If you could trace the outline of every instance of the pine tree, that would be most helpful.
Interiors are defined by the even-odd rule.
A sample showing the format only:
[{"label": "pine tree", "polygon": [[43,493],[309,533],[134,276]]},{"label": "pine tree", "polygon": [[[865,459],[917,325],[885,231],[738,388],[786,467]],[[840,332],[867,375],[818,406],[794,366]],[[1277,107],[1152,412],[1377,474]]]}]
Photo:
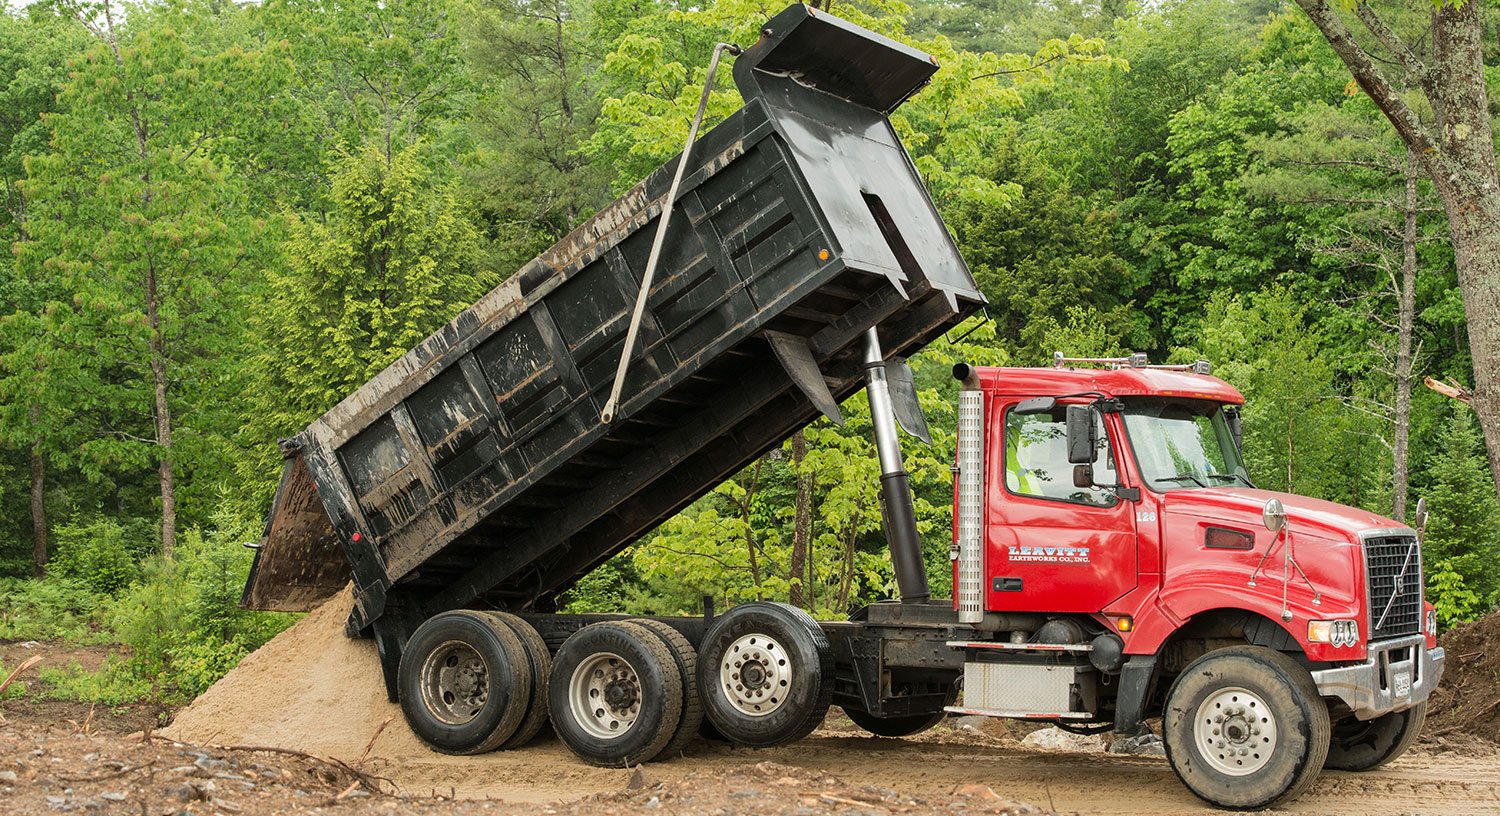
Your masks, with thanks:
[{"label": "pine tree", "polygon": [[261,347],[250,363],[252,414],[239,437],[249,451],[236,467],[248,488],[246,512],[262,511],[277,473],[275,439],[293,435],[473,301],[495,282],[476,275],[479,236],[454,185],[435,183],[422,161],[421,146],[394,153],[388,164],[382,143],[343,159],[333,179],[332,208],[327,224],[291,215],[279,263],[266,270],[270,295],[252,317]]},{"label": "pine tree", "polygon": [[1492,605],[1500,600],[1500,577],[1495,574],[1494,566],[1500,556],[1500,508],[1474,418],[1470,412],[1460,406],[1439,437],[1439,452],[1427,471],[1432,481],[1425,493],[1429,517],[1424,544],[1424,557],[1429,577],[1446,570],[1462,576],[1465,587]]}]

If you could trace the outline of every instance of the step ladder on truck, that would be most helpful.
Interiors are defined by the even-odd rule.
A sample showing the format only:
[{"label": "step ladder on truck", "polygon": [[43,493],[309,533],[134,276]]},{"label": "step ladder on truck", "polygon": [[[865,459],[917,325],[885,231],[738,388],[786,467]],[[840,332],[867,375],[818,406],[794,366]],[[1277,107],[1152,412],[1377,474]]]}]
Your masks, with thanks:
[{"label": "step ladder on truck", "polygon": [[[897,433],[928,434],[905,359],[985,304],[887,116],[938,70],[929,55],[811,8],[795,4],[768,21],[754,46],[715,48],[713,66],[728,55],[745,106],[699,137],[700,107],[686,149],[282,445],[285,467],[241,602],[245,608],[306,611],[354,584],[347,635],[374,638],[388,694],[431,748],[454,755],[523,747],[547,722],[582,761],[617,767],[675,755],[701,729],[746,746],[771,747],[805,737],[836,703],[861,727],[885,737],[919,733],[954,712],[1049,721],[1071,730],[1137,735],[1146,719],[1161,716],[1169,763],[1192,792],[1223,808],[1261,808],[1306,791],[1324,766],[1362,771],[1398,757],[1415,739],[1444,661],[1423,589],[1418,531],[1356,509],[1254,488],[1239,456],[1239,392],[1199,367],[1150,367],[1143,358],[1058,361],[1043,370],[955,366],[960,387],[952,548],[954,599],[931,599]],[[840,423],[838,404],[863,387],[871,405],[885,527],[900,598],[870,604],[845,621],[817,621],[790,605],[758,601],[693,618],[557,613],[558,598],[581,577],[821,415]]]}]

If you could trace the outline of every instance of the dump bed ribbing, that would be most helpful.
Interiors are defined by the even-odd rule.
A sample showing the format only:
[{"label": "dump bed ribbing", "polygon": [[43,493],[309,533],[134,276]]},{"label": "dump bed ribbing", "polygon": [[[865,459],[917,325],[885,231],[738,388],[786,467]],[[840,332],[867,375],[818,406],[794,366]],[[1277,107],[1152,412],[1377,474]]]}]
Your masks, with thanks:
[{"label": "dump bed ribbing", "polygon": [[692,150],[624,389],[620,419],[600,422],[675,158],[373,378],[284,446],[285,468],[242,603],[250,608],[306,610],[354,579],[357,600],[349,632],[374,631],[388,662],[409,629],[434,612],[477,603],[544,611],[575,580],[818,416],[814,402],[847,397],[862,385],[859,338],[875,326],[887,357],[907,356],[982,304],[982,298],[886,116],[927,81],[937,66],[926,54],[798,4],[774,17],[733,69],[745,106],[702,137]]}]

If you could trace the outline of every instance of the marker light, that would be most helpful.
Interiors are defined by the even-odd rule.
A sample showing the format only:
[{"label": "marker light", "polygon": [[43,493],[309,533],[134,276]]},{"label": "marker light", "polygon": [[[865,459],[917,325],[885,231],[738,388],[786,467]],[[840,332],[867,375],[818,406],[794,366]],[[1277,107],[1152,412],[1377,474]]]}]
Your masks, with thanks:
[{"label": "marker light", "polygon": [[351,540],[358,543],[361,539],[361,533],[356,532],[351,535]]},{"label": "marker light", "polygon": [[1116,627],[1119,632],[1130,632],[1133,627],[1133,619],[1129,616],[1122,616],[1116,620]]},{"label": "marker light", "polygon": [[1345,620],[1321,621],[1315,620],[1308,623],[1308,638],[1310,642],[1329,643],[1336,647],[1351,647],[1357,645],[1359,640],[1359,630],[1357,622],[1353,620]]}]

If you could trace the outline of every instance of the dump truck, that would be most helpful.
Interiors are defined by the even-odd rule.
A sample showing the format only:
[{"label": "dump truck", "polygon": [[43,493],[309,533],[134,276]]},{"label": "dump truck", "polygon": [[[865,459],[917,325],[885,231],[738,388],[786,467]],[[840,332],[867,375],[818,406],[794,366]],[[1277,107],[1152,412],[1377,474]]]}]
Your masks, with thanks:
[{"label": "dump truck", "polygon": [[[985,302],[888,118],[938,70],[931,56],[801,4],[770,18],[753,47],[716,47],[708,79],[726,54],[745,105],[698,139],[701,103],[684,151],[283,444],[284,468],[241,604],[247,608],[306,611],[353,584],[347,635],[374,639],[387,690],[416,734],[436,751],[459,754],[524,747],[546,723],[582,761],[618,767],[675,755],[701,731],[750,747],[774,747],[806,736],[836,703],[863,729],[889,738],[917,733],[956,713],[1047,721],[1071,731],[1137,736],[1157,716],[1170,765],[1193,793],[1222,808],[1259,808],[1297,796],[1327,767],[1365,771],[1396,758],[1415,740],[1445,660],[1424,595],[1419,529],[1341,505],[1256,489],[1241,458],[1240,393],[1201,365],[1153,367],[1143,357],[1056,360],[1050,369],[959,366],[952,557],[954,598],[931,599],[898,433],[928,434],[905,358],[956,326]],[[870,403],[884,523],[898,598],[869,604],[845,621],[817,621],[791,605],[760,601],[683,618],[559,613],[559,598],[581,577],[820,416],[839,422],[839,403],[863,388]]]}]

